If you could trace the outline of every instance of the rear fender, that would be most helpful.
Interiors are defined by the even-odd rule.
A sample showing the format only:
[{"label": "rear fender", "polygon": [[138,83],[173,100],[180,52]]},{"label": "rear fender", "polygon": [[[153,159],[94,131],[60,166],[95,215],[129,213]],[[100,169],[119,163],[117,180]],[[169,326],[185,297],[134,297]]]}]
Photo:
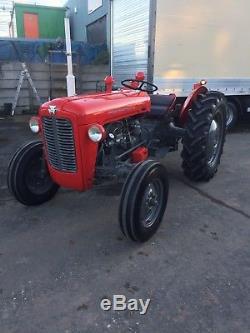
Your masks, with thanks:
[{"label": "rear fender", "polygon": [[195,102],[199,94],[203,94],[207,92],[208,90],[204,85],[198,84],[193,86],[195,87],[194,88],[190,95],[187,98],[184,103],[180,112],[180,116],[179,117],[181,125],[183,126],[186,124],[188,116],[188,114],[192,104]]}]

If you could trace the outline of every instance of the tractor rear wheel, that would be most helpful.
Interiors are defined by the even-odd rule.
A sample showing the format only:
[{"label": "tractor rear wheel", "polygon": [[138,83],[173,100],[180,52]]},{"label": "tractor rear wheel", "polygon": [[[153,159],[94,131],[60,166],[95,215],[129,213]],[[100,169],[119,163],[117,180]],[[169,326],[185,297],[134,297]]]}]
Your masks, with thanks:
[{"label": "tractor rear wheel", "polygon": [[182,166],[185,174],[190,180],[197,181],[208,181],[214,176],[217,171],[223,151],[226,131],[226,121],[227,103],[223,94],[211,91],[204,94],[199,95],[197,99],[189,113],[186,128],[186,134],[183,139],[183,146],[182,157],[183,161]]},{"label": "tractor rear wheel", "polygon": [[119,214],[120,225],[123,233],[126,237],[134,241],[140,242],[144,242],[153,236],[159,227],[165,211],[168,199],[168,178],[166,170],[159,162],[148,160],[137,165],[129,175],[123,187],[120,203]]},{"label": "tractor rear wheel", "polygon": [[43,155],[43,146],[41,141],[33,141],[18,149],[9,163],[7,181],[8,179],[8,186],[10,191],[20,203],[29,206],[41,204],[51,199],[56,193],[59,187],[58,185],[54,183],[50,177]]}]

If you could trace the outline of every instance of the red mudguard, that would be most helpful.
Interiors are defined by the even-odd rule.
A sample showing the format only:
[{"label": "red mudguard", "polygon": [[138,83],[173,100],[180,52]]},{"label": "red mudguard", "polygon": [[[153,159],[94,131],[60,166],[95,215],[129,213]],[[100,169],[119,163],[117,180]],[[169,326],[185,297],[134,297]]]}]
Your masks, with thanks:
[{"label": "red mudguard", "polygon": [[184,126],[186,124],[188,116],[189,111],[193,102],[195,102],[199,94],[206,93],[208,90],[205,86],[200,83],[196,84],[195,84],[192,92],[187,98],[181,109],[180,114],[180,121],[182,126]]}]

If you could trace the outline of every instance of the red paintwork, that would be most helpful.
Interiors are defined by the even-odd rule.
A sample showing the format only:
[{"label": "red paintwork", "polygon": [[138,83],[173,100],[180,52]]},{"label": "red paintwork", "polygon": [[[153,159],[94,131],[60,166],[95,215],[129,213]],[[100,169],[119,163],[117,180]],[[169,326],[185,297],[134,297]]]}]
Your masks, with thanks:
[{"label": "red paintwork", "polygon": [[[75,148],[77,167],[77,171],[74,173],[61,172],[52,168],[48,162],[47,155],[47,149],[43,134],[43,130],[39,133],[44,143],[45,157],[51,177],[58,184],[63,187],[70,188],[82,191],[92,188],[95,173],[95,169],[98,147],[98,143],[92,142],[88,135],[88,129],[93,125],[105,126],[107,124],[131,117],[150,112],[151,104],[149,95],[145,92],[140,92],[129,89],[125,89],[117,91],[111,91],[114,79],[110,76],[105,79],[106,89],[106,93],[97,93],[90,95],[85,95],[55,99],[42,105],[39,111],[39,119],[42,130],[42,117],[53,117],[67,119],[71,121],[74,134]],[[193,102],[200,93],[208,90],[200,84],[195,86],[193,92],[187,99],[182,108],[180,115],[181,123],[184,125],[187,119],[188,112]],[[135,163],[148,159],[148,149],[145,147],[140,147],[131,153],[131,160]],[[55,115],[51,115],[48,110],[51,105],[56,107],[57,111]],[[144,79],[144,73],[137,73],[136,79]],[[170,109],[174,107],[176,99]]]},{"label": "red paintwork", "polygon": [[106,91],[107,93],[111,93],[112,91],[114,81],[115,82],[113,77],[111,76],[107,76],[106,78],[105,76],[104,83],[105,81]]},{"label": "red paintwork", "polygon": [[[137,72],[135,78],[137,80],[143,81],[145,80],[145,76],[144,72]],[[132,81],[131,83],[131,87],[135,89],[137,89],[139,87],[140,83],[135,81]]]},{"label": "red paintwork", "polygon": [[200,83],[198,83],[194,85],[192,93],[188,96],[184,103],[180,112],[180,116],[179,117],[181,125],[184,126],[186,123],[188,116],[189,111],[193,102],[197,99],[198,95],[202,93],[206,93],[208,90],[205,86]]},{"label": "red paintwork", "polygon": [[150,99],[147,93],[129,90],[123,90],[119,91],[114,91],[111,93],[101,93],[89,95],[83,95],[72,97],[56,99],[50,102],[44,103],[40,110],[46,110],[46,114],[48,115],[48,109],[49,105],[55,105],[59,111],[57,114],[60,115],[62,110],[68,113],[76,116],[78,125],[95,124],[105,125],[105,124],[136,115],[148,112],[150,112]]},{"label": "red paintwork", "polygon": [[145,76],[144,72],[137,72],[135,78],[137,80],[144,81],[145,80]]},{"label": "red paintwork", "polygon": [[133,116],[150,112],[150,98],[147,93],[129,90],[115,91],[111,93],[104,93],[57,99],[43,104],[39,111],[39,118],[51,116],[48,111],[49,106],[52,105],[57,107],[56,117],[70,120],[73,126],[77,165],[77,173],[67,173],[58,171],[51,167],[47,161],[49,171],[52,178],[56,183],[63,187],[70,188],[82,191],[91,188],[93,183],[98,144],[91,141],[88,136],[88,130],[91,125],[98,124],[102,126],[109,123]]},{"label": "red paintwork", "polygon": [[144,147],[140,147],[138,148],[131,153],[131,159],[133,163],[138,163],[144,161],[148,159],[149,153],[148,148]]}]

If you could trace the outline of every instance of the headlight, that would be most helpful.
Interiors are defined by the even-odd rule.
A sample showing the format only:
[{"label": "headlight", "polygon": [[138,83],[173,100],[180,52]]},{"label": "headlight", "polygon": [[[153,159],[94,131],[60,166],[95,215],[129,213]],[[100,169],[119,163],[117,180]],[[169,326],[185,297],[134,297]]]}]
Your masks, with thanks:
[{"label": "headlight", "polygon": [[29,124],[30,128],[33,133],[39,133],[40,130],[39,119],[38,117],[32,117],[29,122]]},{"label": "headlight", "polygon": [[96,143],[100,142],[104,137],[105,135],[105,129],[100,125],[92,125],[88,130],[88,135],[91,140]]}]

